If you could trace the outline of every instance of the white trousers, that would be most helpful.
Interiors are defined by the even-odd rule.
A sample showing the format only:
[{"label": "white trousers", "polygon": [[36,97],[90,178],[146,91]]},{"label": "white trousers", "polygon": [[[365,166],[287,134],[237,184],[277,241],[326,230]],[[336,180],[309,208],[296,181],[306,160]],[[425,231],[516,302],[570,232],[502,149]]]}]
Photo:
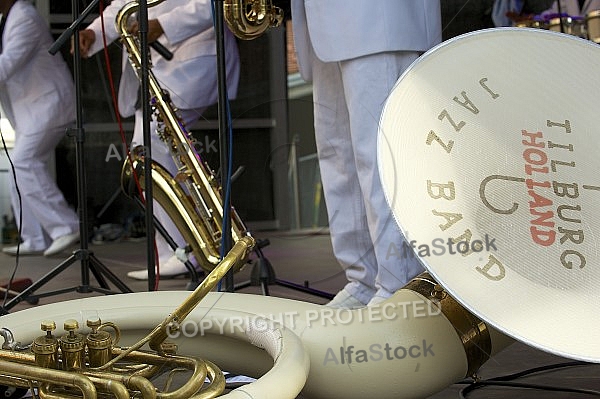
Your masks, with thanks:
[{"label": "white trousers", "polygon": [[394,53],[383,53],[340,62],[325,63],[317,59],[313,60],[313,86],[316,141],[334,254],[345,271],[349,283],[344,288],[365,304],[375,294],[387,296],[402,287],[413,277],[424,269],[414,256],[403,259],[390,255],[390,248],[401,248],[405,240],[392,215],[383,193],[377,166],[377,144],[378,126],[384,102],[402,72],[420,55],[416,52],[398,52]]},{"label": "white trousers", "polygon": [[[174,161],[166,145],[158,136],[156,132],[158,123],[153,119],[150,123],[152,160],[160,164],[174,176],[177,169]],[[167,233],[173,240],[176,244],[178,248],[184,248],[187,244],[176,226],[166,212],[158,202],[154,200],[153,205],[153,214],[165,229]],[[156,245],[158,254],[159,264],[164,264],[170,257],[174,255],[174,251],[162,235],[156,233]],[[142,110],[136,110],[135,117],[134,134],[132,139],[131,148],[143,144],[143,117]],[[184,110],[178,111],[185,126],[191,126],[195,121],[199,119],[205,108],[200,109]]]},{"label": "white trousers", "polygon": [[57,144],[65,136],[67,125],[47,130],[32,132],[16,132],[15,139],[15,144],[11,157],[15,170],[20,200],[13,179],[11,179],[11,204],[18,225],[20,209],[22,213],[21,236],[25,245],[34,250],[45,250],[53,240],[61,236],[74,233],[79,231],[79,220],[77,214],[67,203],[50,172],[48,164]]}]

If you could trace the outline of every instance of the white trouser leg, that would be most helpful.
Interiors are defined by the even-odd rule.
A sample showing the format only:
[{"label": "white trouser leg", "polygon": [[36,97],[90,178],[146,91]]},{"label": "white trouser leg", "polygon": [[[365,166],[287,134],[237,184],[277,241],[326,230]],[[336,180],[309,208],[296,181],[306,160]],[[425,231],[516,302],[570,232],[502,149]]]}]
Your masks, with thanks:
[{"label": "white trouser leg", "polygon": [[11,200],[13,209],[18,223],[19,211],[21,206],[23,219],[21,227],[21,235],[24,241],[28,243],[31,249],[39,250],[44,249],[48,246],[48,238],[53,240],[61,236],[77,232],[79,228],[79,222],[76,212],[69,207],[63,195],[49,171],[48,162],[57,144],[65,134],[66,127],[60,127],[46,131],[30,132],[17,132],[15,145],[11,158],[14,165],[21,202],[11,178]]},{"label": "white trouser leg", "polygon": [[327,206],[334,253],[346,272],[349,283],[346,289],[365,304],[380,288],[392,293],[405,285],[408,280],[421,271],[422,267],[415,258],[401,259],[389,256],[389,247],[401,248],[404,240],[392,216],[380,183],[377,162],[377,137],[380,115],[387,96],[400,74],[418,57],[418,53],[385,53],[337,63],[323,63],[317,60],[313,64],[314,78],[319,84],[314,87],[315,130],[323,184]]},{"label": "white trouser leg", "polygon": [[355,166],[354,151],[350,129],[347,104],[343,95],[343,86],[341,72],[338,63],[323,63],[317,60],[313,65],[314,78],[319,84],[313,87],[316,141],[319,158],[320,171],[328,214],[330,232],[334,254],[343,268],[350,283],[346,287],[349,293],[365,303],[374,295],[377,266],[366,222],[364,205]]}]

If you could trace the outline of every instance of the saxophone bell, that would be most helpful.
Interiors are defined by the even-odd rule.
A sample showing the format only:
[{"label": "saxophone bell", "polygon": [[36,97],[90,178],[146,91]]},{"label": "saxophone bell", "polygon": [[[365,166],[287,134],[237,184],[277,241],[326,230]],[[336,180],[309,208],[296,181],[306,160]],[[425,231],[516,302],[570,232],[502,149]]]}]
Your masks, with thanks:
[{"label": "saxophone bell", "polygon": [[280,26],[283,20],[283,10],[273,5],[271,0],[225,0],[223,5],[224,9],[224,18],[230,29],[235,36],[243,40],[251,40],[256,38],[263,34],[267,29]]}]

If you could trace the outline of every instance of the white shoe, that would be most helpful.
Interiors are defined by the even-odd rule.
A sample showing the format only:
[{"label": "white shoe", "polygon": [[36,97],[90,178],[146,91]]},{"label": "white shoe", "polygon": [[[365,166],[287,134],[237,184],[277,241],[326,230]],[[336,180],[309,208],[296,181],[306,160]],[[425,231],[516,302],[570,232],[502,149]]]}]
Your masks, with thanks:
[{"label": "white shoe", "polygon": [[365,304],[360,301],[355,297],[350,294],[349,292],[342,288],[330,302],[326,304],[326,306],[335,308],[350,309],[356,309],[360,308],[365,307]]},{"label": "white shoe", "polygon": [[43,252],[44,256],[49,256],[60,253],[72,245],[78,242],[80,238],[79,233],[73,233],[71,234],[63,235],[54,240],[50,246]]},{"label": "white shoe", "polygon": [[[183,262],[182,262],[175,256],[171,256],[167,261],[160,265],[160,270],[159,274],[160,278],[166,279],[173,278],[184,275],[189,274],[189,271]],[[134,271],[126,273],[128,277],[138,280],[148,280],[148,270],[140,270],[138,271]]]},{"label": "white shoe", "polygon": [[37,250],[30,247],[30,246],[27,242],[23,242],[19,247],[15,246],[6,247],[2,248],[2,252],[13,256],[17,256],[17,249],[20,256],[33,255],[41,255],[44,250],[42,249]]},{"label": "white shoe", "polygon": [[389,299],[392,295],[393,294],[384,289],[380,288],[377,292],[370,300],[367,305],[368,306],[372,306],[380,304],[384,302]]},{"label": "white shoe", "polygon": [[378,305],[384,302],[390,298],[386,297],[378,296],[377,295],[372,298],[371,299],[367,305],[367,306],[371,306]]}]

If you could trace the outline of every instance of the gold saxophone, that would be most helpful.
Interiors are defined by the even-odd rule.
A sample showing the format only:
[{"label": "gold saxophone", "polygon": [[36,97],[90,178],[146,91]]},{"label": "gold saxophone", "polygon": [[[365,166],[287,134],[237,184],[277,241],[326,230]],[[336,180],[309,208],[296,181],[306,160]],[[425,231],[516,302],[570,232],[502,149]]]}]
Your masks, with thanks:
[{"label": "gold saxophone", "polygon": [[[164,209],[180,231],[199,264],[206,271],[212,270],[222,257],[221,250],[223,212],[222,190],[220,185],[212,171],[195,150],[193,139],[178,116],[168,92],[161,87],[150,69],[148,79],[152,110],[158,122],[159,127],[157,132],[162,140],[167,146],[177,167],[177,174],[173,176],[155,161],[152,166],[153,196]],[[127,51],[130,63],[139,77],[142,66],[142,58],[137,36],[128,33],[128,21],[130,16],[138,10],[139,6],[137,2],[129,2],[118,12],[116,19],[116,27],[121,36],[121,40]],[[122,185],[125,192],[132,192],[133,170],[139,175],[143,175],[143,150],[139,147],[132,151],[132,162],[126,159],[122,173]],[[249,234],[237,212],[231,209],[231,236],[234,243]],[[148,1],[148,7],[157,5],[165,0]],[[140,178],[140,184],[143,188],[144,181]]]}]

